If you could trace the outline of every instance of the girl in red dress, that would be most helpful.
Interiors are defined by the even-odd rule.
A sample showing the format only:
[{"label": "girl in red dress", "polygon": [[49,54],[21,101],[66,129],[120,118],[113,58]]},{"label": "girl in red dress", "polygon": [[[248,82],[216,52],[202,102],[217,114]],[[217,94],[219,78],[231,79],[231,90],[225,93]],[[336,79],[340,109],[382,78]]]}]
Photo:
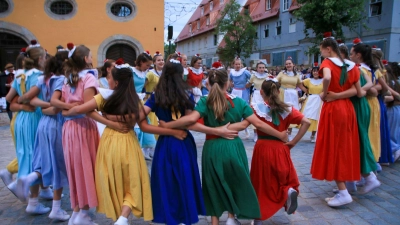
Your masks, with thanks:
[{"label": "girl in red dress", "polygon": [[200,99],[202,95],[201,89],[202,85],[203,77],[204,76],[203,71],[201,66],[202,62],[202,59],[199,54],[196,54],[191,60],[190,66],[188,70],[187,82],[192,88],[192,90],[194,97],[195,102],[197,103]]},{"label": "girl in red dress", "polygon": [[310,125],[310,121],[306,118],[296,109],[283,102],[279,98],[279,91],[280,85],[276,79],[263,81],[260,92],[265,102],[252,103],[251,105],[258,118],[278,131],[286,131],[291,124],[301,124],[300,130],[294,138],[289,142],[285,143],[274,137],[257,130],[258,135],[258,139],[255,145],[252,160],[251,170],[250,174],[252,183],[257,195],[260,207],[261,215],[259,219],[254,221],[254,225],[261,225],[263,220],[270,218],[285,205],[287,214],[291,214],[297,209],[297,201],[299,182],[296,171],[290,157],[290,150],[304,135]]},{"label": "girl in red dress", "polygon": [[[317,138],[311,168],[312,177],[319,180],[335,181],[340,192],[332,198],[326,198],[328,206],[335,207],[344,205],[352,202],[352,198],[346,188],[344,181],[355,181],[360,179],[360,152],[357,121],[354,108],[349,98],[328,102],[324,102],[321,111]],[[323,78],[323,91],[320,95],[324,101],[330,91],[336,93],[345,91],[350,89],[353,91],[352,96],[356,95],[357,91],[355,85],[358,81],[360,76],[359,70],[354,63],[345,63],[340,54],[337,42],[331,37],[330,32],[324,35],[325,37],[320,46],[321,55],[325,58],[320,67],[319,73]]]}]

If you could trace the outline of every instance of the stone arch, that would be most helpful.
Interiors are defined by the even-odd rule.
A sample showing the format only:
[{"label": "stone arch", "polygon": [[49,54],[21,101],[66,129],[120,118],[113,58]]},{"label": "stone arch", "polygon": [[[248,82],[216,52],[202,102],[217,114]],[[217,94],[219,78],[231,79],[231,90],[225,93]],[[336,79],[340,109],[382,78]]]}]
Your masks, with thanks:
[{"label": "stone arch", "polygon": [[12,34],[21,38],[28,43],[30,43],[30,41],[34,39],[38,41],[39,44],[40,42],[33,33],[26,28],[16,24],[4,21],[0,21],[0,32],[2,32]]},{"label": "stone arch", "polygon": [[110,47],[115,44],[123,44],[127,45],[131,47],[135,50],[137,57],[142,51],[143,53],[144,49],[142,45],[139,41],[132,37],[127,35],[113,35],[103,41],[99,46],[97,56],[97,65],[101,66],[106,58],[106,53],[109,47]]}]

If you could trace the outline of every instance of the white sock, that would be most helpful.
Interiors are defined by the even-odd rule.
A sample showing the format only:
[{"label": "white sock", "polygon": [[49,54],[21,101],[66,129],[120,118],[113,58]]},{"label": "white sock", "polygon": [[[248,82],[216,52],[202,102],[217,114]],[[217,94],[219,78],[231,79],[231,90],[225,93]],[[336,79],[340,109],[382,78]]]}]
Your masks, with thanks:
[{"label": "white sock", "polygon": [[38,201],[38,197],[34,198],[29,198],[28,202],[28,206],[37,206],[39,202]]},{"label": "white sock", "polygon": [[376,175],[372,172],[370,172],[369,177],[368,175],[365,179],[369,181],[375,179],[376,177]]},{"label": "white sock", "polygon": [[116,222],[116,223],[120,222],[124,222],[124,223],[128,222],[128,218],[124,217],[125,216],[120,216]]},{"label": "white sock", "polygon": [[81,209],[80,211],[80,215],[87,215],[88,214],[88,210],[85,210]]},{"label": "white sock", "polygon": [[27,182],[30,184],[31,184],[37,180],[39,178],[37,173],[35,172],[33,172],[29,174],[26,178]]},{"label": "white sock", "polygon": [[71,216],[70,219],[71,220],[73,221],[77,216],[79,213],[80,212],[77,212],[73,211]]},{"label": "white sock", "polygon": [[61,205],[61,200],[53,200],[52,209],[52,211],[56,212],[60,209]]},{"label": "white sock", "polygon": [[344,190],[339,190],[339,194],[343,196],[349,195],[348,190],[346,189]]}]

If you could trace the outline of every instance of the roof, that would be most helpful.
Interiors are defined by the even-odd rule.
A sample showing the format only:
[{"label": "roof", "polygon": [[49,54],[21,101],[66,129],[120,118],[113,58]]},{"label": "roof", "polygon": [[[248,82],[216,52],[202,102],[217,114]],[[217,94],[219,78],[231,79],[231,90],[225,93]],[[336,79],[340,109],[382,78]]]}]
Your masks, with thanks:
[{"label": "roof", "polygon": [[292,3],[289,9],[289,12],[291,12],[295,10],[300,8],[300,4],[296,1],[298,0],[292,0]]},{"label": "roof", "polygon": [[[215,29],[216,25],[216,21],[220,18],[221,13],[224,7],[228,1],[224,0],[224,4],[221,5],[219,0],[214,0],[213,3],[213,8],[210,12],[210,3],[212,0],[202,0],[202,1],[182,30],[175,41],[177,43],[192,37],[206,32]],[[207,17],[209,17],[211,22],[207,25]],[[199,29],[197,29],[197,22],[201,23]],[[201,8],[204,7],[204,12],[201,16]],[[190,33],[190,28],[189,24],[192,24],[192,29]]]},{"label": "roof", "polygon": [[280,4],[280,0],[271,0],[271,6],[269,10],[266,10],[266,2],[268,1],[262,0],[248,0],[245,5],[246,8],[246,5],[249,9],[250,15],[254,23],[255,22],[260,21],[269,18],[274,17],[279,15]]}]

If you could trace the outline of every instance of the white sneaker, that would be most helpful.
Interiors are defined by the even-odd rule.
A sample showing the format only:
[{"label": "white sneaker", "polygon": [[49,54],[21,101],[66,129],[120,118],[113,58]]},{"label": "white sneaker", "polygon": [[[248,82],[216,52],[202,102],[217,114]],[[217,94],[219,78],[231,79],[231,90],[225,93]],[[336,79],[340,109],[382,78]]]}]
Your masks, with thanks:
[{"label": "white sneaker", "polygon": [[94,223],[90,216],[86,214],[87,215],[82,215],[82,213],[79,213],[76,217],[73,222],[74,225],[99,225],[96,223]]},{"label": "white sneaker", "polygon": [[369,176],[365,178],[365,183],[364,187],[361,188],[359,192],[361,194],[365,194],[380,186],[381,184],[374,173],[371,172]]},{"label": "white sneaker", "polygon": [[315,143],[316,141],[315,137],[314,139],[311,140],[311,143]]},{"label": "white sneaker", "polygon": [[364,177],[361,177],[360,181],[357,181],[356,184],[357,187],[363,187],[365,185],[365,181]]},{"label": "white sneaker", "polygon": [[2,169],[4,170],[0,170],[0,177],[4,183],[6,185],[4,186],[8,186],[13,180],[12,179],[12,174],[6,169]]},{"label": "white sneaker", "polygon": [[51,188],[47,188],[45,189],[41,189],[39,193],[39,197],[47,200],[53,200],[53,190]]},{"label": "white sneaker", "polygon": [[289,188],[288,193],[288,197],[286,203],[286,211],[288,215],[293,214],[297,208],[298,204],[297,202],[298,192],[292,188]]},{"label": "white sneaker", "polygon": [[64,210],[60,208],[55,212],[53,209],[49,215],[49,218],[54,220],[65,221],[69,219],[70,217],[70,215]]},{"label": "white sneaker", "polygon": [[115,221],[114,225],[129,225],[128,219],[122,216],[120,216],[116,222]]},{"label": "white sneaker", "polygon": [[29,188],[30,186],[27,179],[26,178],[28,177],[22,177],[17,179],[16,191],[16,195],[19,199],[22,202],[26,202],[29,196]]},{"label": "white sneaker", "polygon": [[382,168],[380,164],[378,163],[376,163],[377,167],[377,171],[378,173],[382,171]]},{"label": "white sneaker", "polygon": [[48,213],[51,209],[49,207],[45,207],[43,204],[39,203],[35,206],[33,206],[28,204],[27,209],[26,207],[26,212],[30,214],[44,214]]},{"label": "white sneaker", "polygon": [[[14,181],[10,183],[7,187],[9,189],[13,195],[19,199],[21,198],[17,195],[16,186],[17,188],[17,181]],[[23,203],[24,203],[28,202],[26,200],[28,199],[24,199]],[[22,199],[24,198],[22,197],[21,197]]]},{"label": "white sneaker", "polygon": [[328,199],[325,200],[329,200],[327,202],[328,206],[335,207],[336,207],[348,204],[352,202],[353,200],[350,194],[343,195],[339,193],[332,198]]},{"label": "white sneaker", "polygon": [[254,220],[253,225],[262,225],[262,220]]},{"label": "white sneaker", "polygon": [[226,225],[236,225],[235,219],[233,218],[228,218],[226,222]]}]

